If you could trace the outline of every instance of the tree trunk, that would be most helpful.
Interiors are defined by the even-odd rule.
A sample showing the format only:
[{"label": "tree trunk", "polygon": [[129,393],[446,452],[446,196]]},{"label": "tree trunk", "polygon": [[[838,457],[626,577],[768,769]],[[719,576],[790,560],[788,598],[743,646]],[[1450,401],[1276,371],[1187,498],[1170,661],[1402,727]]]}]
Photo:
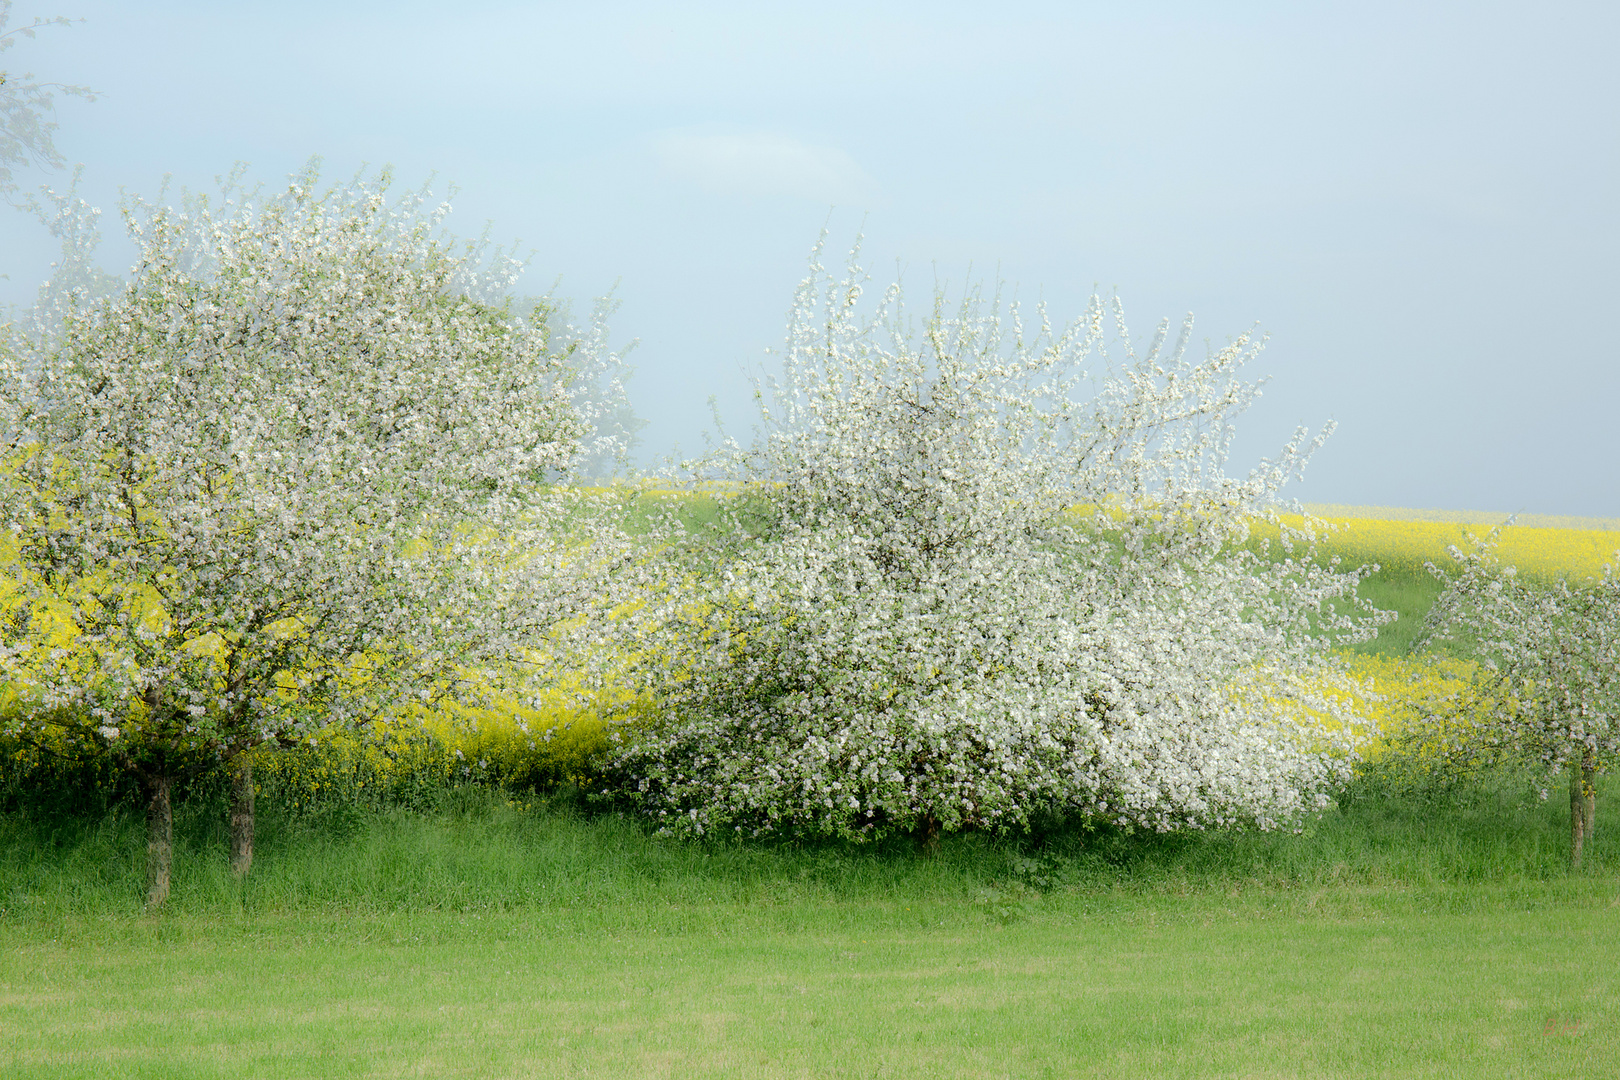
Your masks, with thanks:
[{"label": "tree trunk", "polygon": [[1584,754],[1582,763],[1583,775],[1583,783],[1585,787],[1585,840],[1591,841],[1595,829],[1596,803],[1595,776],[1596,769],[1595,754],[1589,748]]},{"label": "tree trunk", "polygon": [[1584,842],[1592,837],[1595,827],[1595,754],[1588,748],[1578,760],[1572,763],[1570,787],[1571,822],[1571,866],[1579,869],[1582,859]]},{"label": "tree trunk", "polygon": [[169,897],[172,861],[172,810],[170,798],[170,778],[166,775],[159,775],[149,782],[150,795],[147,811],[148,837],[147,860],[147,891],[146,904],[148,909],[160,908]]},{"label": "tree trunk", "polygon": [[927,814],[922,819],[919,839],[921,852],[926,856],[933,857],[939,852],[942,827],[941,823],[933,814]]},{"label": "tree trunk", "polygon": [[230,819],[231,865],[233,873],[240,877],[248,875],[253,859],[255,808],[254,780],[251,760],[247,753],[238,755],[232,767],[232,798]]}]

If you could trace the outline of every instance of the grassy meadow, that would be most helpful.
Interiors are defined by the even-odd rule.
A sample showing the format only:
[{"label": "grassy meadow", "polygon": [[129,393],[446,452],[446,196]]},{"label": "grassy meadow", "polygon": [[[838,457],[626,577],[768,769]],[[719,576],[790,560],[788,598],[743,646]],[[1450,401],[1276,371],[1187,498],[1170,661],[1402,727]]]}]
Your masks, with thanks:
[{"label": "grassy meadow", "polygon": [[[388,759],[316,749],[263,772],[256,860],[245,882],[228,870],[223,786],[197,785],[177,807],[174,893],[163,912],[142,911],[143,816],[125,791],[56,799],[10,791],[0,819],[0,1077],[540,1077],[1603,1076],[1620,1052],[1620,782],[1602,777],[1597,831],[1579,872],[1568,869],[1568,799],[1523,769],[1446,777],[1379,760],[1297,831],[1157,836],[1054,821],[1026,836],[951,836],[931,855],[903,836],[875,844],[683,844],[654,838],[640,822],[595,808],[554,771],[538,794],[511,771],[488,783],[442,741]],[[1462,539],[1463,521],[1398,521],[1350,508],[1312,508],[1343,525],[1323,548],[1353,564],[1379,563],[1363,594],[1403,617],[1360,650],[1368,677],[1400,689],[1389,708],[1420,708],[1428,661],[1409,644],[1438,587],[1422,568]],[[1536,523],[1511,530],[1502,555],[1532,573],[1593,573],[1620,522]]]}]

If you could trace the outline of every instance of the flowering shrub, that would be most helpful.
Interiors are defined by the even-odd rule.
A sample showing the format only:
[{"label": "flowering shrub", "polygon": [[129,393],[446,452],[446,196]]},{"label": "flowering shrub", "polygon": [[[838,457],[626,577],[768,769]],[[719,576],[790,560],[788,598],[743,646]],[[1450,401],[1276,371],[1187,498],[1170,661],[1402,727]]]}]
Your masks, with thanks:
[{"label": "flowering shrub", "polygon": [[[627,731],[612,768],[631,799],[675,833],[791,831],[866,836],[881,831],[1021,828],[1036,814],[1077,812],[1154,830],[1250,823],[1269,828],[1323,803],[1325,786],[1348,774],[1361,736],[1357,712],[1327,688],[1344,682],[1331,647],[1366,637],[1375,618],[1353,596],[1360,573],[1315,563],[1311,529],[1283,525],[1271,510],[1276,493],[1314,446],[1301,432],[1278,459],[1240,481],[1223,474],[1232,421],[1257,392],[1237,374],[1261,344],[1247,334],[1198,363],[1186,357],[1190,323],[1169,347],[1165,325],[1144,354],[1132,352],[1119,310],[1096,301],[1068,328],[971,292],[954,312],[940,299],[919,333],[912,333],[895,285],[868,316],[860,310],[863,275],[853,254],[848,275],[835,280],[817,262],[795,296],[780,377],[761,388],[761,433],[750,447],[728,442],[694,473],[694,483],[723,481],[713,522],[661,534],[672,569],[626,624],[657,710]],[[1279,525],[1283,558],[1243,546],[1256,515]],[[1111,374],[1105,325],[1114,321],[1125,352]]]}]

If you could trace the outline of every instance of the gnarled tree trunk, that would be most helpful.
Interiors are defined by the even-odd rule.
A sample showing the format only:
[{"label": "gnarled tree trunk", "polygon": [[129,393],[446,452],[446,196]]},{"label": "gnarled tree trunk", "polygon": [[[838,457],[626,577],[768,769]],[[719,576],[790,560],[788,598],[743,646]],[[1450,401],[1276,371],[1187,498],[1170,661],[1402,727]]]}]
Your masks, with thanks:
[{"label": "gnarled tree trunk", "polygon": [[232,796],[230,818],[231,865],[233,873],[240,877],[248,875],[253,859],[255,808],[254,780],[251,761],[246,752],[238,755],[232,765]]},{"label": "gnarled tree trunk", "polygon": [[148,780],[149,801],[147,811],[148,840],[147,855],[147,889],[146,904],[149,909],[161,907],[169,896],[173,853],[172,848],[173,817],[170,795],[170,777],[164,773]]}]

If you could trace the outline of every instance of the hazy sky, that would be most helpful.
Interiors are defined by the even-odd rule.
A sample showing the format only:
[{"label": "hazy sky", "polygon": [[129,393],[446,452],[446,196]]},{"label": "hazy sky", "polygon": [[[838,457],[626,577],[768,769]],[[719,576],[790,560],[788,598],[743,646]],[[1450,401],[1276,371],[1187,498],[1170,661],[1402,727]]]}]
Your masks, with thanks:
[{"label": "hazy sky", "polygon": [[[1244,2],[723,4],[301,2],[18,1],[12,26],[42,15],[86,16],[86,24],[49,29],[0,56],[0,66],[101,90],[99,102],[61,101],[57,146],[86,167],[84,192],[111,212],[120,187],[151,195],[165,173],[198,188],[239,160],[273,182],[320,153],[333,180],[387,162],[408,187],[434,173],[459,185],[454,227],[535,249],[527,289],[559,288],[579,306],[618,283],[617,336],[637,340],[631,394],[651,453],[699,449],[712,393],[732,426],[746,429],[751,401],[743,370],[780,342],[789,296],[823,223],[840,249],[865,225],[867,254],[880,284],[901,268],[913,302],[925,308],[935,282],[996,275],[1067,319],[1094,289],[1119,293],[1139,337],[1190,310],[1215,345],[1257,323],[1271,338],[1256,373],[1273,376],[1262,403],[1245,418],[1232,469],[1243,472],[1301,425],[1340,424],[1292,495],[1312,501],[1620,516],[1620,197],[1620,6],[1609,3]],[[0,301],[27,302],[54,254],[40,227],[0,206]],[[129,249],[109,241],[108,268],[120,271]],[[24,184],[66,180],[33,172]]]}]

